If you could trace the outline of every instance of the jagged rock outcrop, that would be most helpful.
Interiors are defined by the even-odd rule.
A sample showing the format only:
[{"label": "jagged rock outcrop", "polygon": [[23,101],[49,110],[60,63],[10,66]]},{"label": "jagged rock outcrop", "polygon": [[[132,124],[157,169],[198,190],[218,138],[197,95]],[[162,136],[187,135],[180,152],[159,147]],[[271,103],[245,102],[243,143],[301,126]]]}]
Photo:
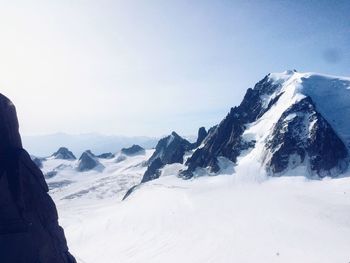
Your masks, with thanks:
[{"label": "jagged rock outcrop", "polygon": [[161,174],[161,169],[167,164],[179,163],[183,163],[184,159],[185,152],[193,149],[193,144],[181,137],[175,132],[173,132],[168,136],[160,139],[156,146],[155,151],[147,162],[147,169],[144,174],[140,183],[140,184],[134,186],[127,191],[122,200],[124,200],[141,184],[159,178]]},{"label": "jagged rock outcrop", "polygon": [[143,176],[141,183],[142,183],[153,180],[159,178],[160,174],[160,168],[161,168],[165,165],[161,160],[160,158],[156,158],[149,164],[146,171]]},{"label": "jagged rock outcrop", "polygon": [[193,146],[190,142],[183,138],[179,136],[176,132],[172,132],[171,135],[161,139],[158,143],[156,147],[155,151],[148,161],[148,167],[142,179],[142,183],[158,178],[160,174],[159,169],[163,167],[164,165],[168,164],[179,163],[183,163],[184,157],[185,152],[191,150]]},{"label": "jagged rock outcrop", "polygon": [[21,139],[18,130],[18,122],[15,108],[11,101],[0,93],[0,136],[1,140],[0,145],[0,261],[6,263],[34,263],[38,262],[45,263],[76,263],[74,257],[69,253],[63,230],[58,224],[58,217],[56,208],[54,203],[48,194],[48,188],[41,171],[34,163],[27,152],[22,147]]},{"label": "jagged rock outcrop", "polygon": [[206,127],[200,127],[198,131],[197,139],[195,143],[194,148],[199,147],[208,134],[205,128]]},{"label": "jagged rock outcrop", "polygon": [[68,148],[64,147],[60,147],[57,152],[55,152],[52,156],[56,159],[72,160],[76,160],[76,158],[75,156]]},{"label": "jagged rock outcrop", "polygon": [[58,171],[56,170],[51,170],[53,171],[49,171],[44,174],[44,177],[47,179],[51,178],[57,175]]},{"label": "jagged rock outcrop", "polygon": [[97,155],[98,158],[107,159],[111,159],[115,157],[115,155],[110,152],[106,153],[103,153],[99,155]]},{"label": "jagged rock outcrop", "polygon": [[78,162],[77,170],[81,172],[86,171],[88,171],[94,169],[103,169],[103,165],[99,162],[95,155],[89,150],[88,150],[84,152],[83,152]]},{"label": "jagged rock outcrop", "polygon": [[[231,108],[230,112],[221,123],[209,131],[202,146],[196,150],[186,163],[188,168],[179,175],[185,178],[191,178],[196,168],[209,168],[210,172],[216,173],[220,171],[218,157],[224,157],[237,164],[237,158],[244,152],[250,151],[256,147],[255,135],[244,136],[247,128],[260,122],[267,123],[261,127],[259,132],[269,135],[264,144],[264,157],[261,152],[254,158],[263,159],[261,165],[272,175],[280,174],[289,168],[303,164],[309,167],[309,175],[316,175],[322,177],[326,175],[334,176],[345,170],[348,161],[346,159],[348,155],[347,149],[344,143],[323,116],[317,111],[316,107],[308,93],[313,93],[320,97],[310,86],[322,84],[325,91],[328,85],[332,88],[337,82],[342,89],[348,83],[317,76],[313,78],[306,74],[299,74],[294,70],[271,76],[270,74],[256,84],[253,89],[248,89],[241,104],[237,107]],[[275,126],[270,129],[269,123],[265,119],[277,117]],[[269,113],[268,118],[263,114]],[[323,105],[324,101],[318,101]],[[306,87],[304,92],[303,85]]]},{"label": "jagged rock outcrop", "polygon": [[[347,167],[345,159],[347,156],[347,150],[344,144],[336,134],[330,125],[316,110],[315,106],[310,97],[306,97],[299,102],[293,105],[283,113],[276,125],[266,144],[267,154],[265,162],[268,170],[273,174],[281,173],[288,168],[294,168],[302,164],[308,165],[311,173],[313,172],[322,177],[328,175],[337,174],[344,171]],[[307,155],[312,158],[306,159]]]},{"label": "jagged rock outcrop", "polygon": [[43,161],[45,160],[44,158],[40,158],[36,157],[32,156],[34,157],[31,157],[33,162],[37,165],[38,168],[42,168],[43,166]]},{"label": "jagged rock outcrop", "polygon": [[188,169],[181,174],[184,178],[189,178],[193,176],[193,171],[198,167],[204,168],[209,167],[212,172],[219,172],[218,160],[217,157],[221,156],[225,157],[234,162],[242,151],[254,146],[254,142],[247,142],[243,140],[241,136],[245,129],[246,124],[254,121],[261,116],[278,100],[278,97],[276,98],[267,105],[266,106],[261,98],[264,95],[270,95],[280,86],[275,84],[267,76],[255,85],[254,89],[248,89],[242,102],[238,107],[231,108],[230,112],[222,122],[211,130],[206,140],[205,145],[201,148],[196,150],[186,163],[188,165]]},{"label": "jagged rock outcrop", "polygon": [[143,154],[145,153],[145,149],[142,147],[138,145],[134,145],[136,144],[132,145],[131,147],[127,148],[122,148],[121,151],[122,154],[129,155]]},{"label": "jagged rock outcrop", "polygon": [[60,164],[50,171],[48,171],[45,173],[44,174],[45,179],[48,179],[53,177],[57,175],[59,171],[63,170],[68,167],[72,167],[70,165],[62,164]]}]

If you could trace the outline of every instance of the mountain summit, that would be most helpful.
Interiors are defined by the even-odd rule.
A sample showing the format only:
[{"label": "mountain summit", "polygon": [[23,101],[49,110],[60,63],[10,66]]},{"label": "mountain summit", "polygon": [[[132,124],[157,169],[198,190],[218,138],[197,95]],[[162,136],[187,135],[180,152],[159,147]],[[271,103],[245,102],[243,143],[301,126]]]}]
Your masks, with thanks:
[{"label": "mountain summit", "polygon": [[53,153],[52,157],[56,158],[54,159],[72,160],[76,160],[76,159],[75,155],[67,148],[65,147],[61,147],[56,151],[58,152]]},{"label": "mountain summit", "polygon": [[[350,133],[350,123],[343,117],[350,115],[350,78],[339,77],[310,73],[300,73],[295,70],[290,70],[280,73],[270,73],[257,83],[254,87],[248,89],[240,105],[232,108],[225,118],[218,124],[206,131],[204,127],[199,128],[197,142],[192,144],[182,138],[175,132],[159,141],[153,154],[147,162],[148,166],[141,181],[142,184],[158,178],[164,174],[176,174],[185,179],[205,174],[214,175],[227,172],[254,176],[263,174],[268,176],[299,175],[311,178],[336,177],[347,170],[349,163]],[[125,194],[124,199],[132,192],[136,185]]]},{"label": "mountain summit", "polygon": [[269,74],[256,84],[254,88],[248,89],[241,104],[231,109],[228,115],[207,136],[204,144],[200,146],[186,162],[188,168],[180,174],[186,178],[192,177],[198,168],[208,168],[210,172],[216,173],[220,171],[220,158],[223,157],[234,163],[237,169],[249,163],[253,166],[260,167],[269,175],[282,175],[296,169],[303,174],[313,177],[336,176],[344,171],[348,164],[348,155],[350,122],[344,121],[344,116],[350,115],[350,79],[310,73],[300,73],[293,70],[280,73]]}]

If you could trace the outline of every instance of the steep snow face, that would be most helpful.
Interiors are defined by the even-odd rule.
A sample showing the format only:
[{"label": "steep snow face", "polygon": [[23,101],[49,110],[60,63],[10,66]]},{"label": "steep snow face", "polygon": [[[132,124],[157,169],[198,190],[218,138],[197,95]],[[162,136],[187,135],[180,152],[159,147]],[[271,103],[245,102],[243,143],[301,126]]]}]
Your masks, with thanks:
[{"label": "steep snow face", "polygon": [[[210,167],[212,172],[219,172],[218,157],[223,156],[237,164],[236,170],[244,169],[248,166],[253,167],[252,173],[263,173],[267,170],[281,173],[281,169],[269,169],[274,165],[282,166],[285,173],[291,169],[304,167],[303,172],[306,176],[315,174],[323,176],[328,175],[334,176],[344,171],[347,165],[346,159],[348,150],[344,145],[349,146],[349,136],[350,122],[344,121],[344,116],[350,113],[350,79],[328,76],[312,73],[299,73],[295,71],[287,71],[282,73],[272,73],[256,84],[254,88],[248,90],[241,104],[237,107],[233,108],[227,116],[209,135],[202,146],[194,152],[193,156],[187,161],[188,170],[182,173],[187,177],[193,176],[193,172],[199,167],[205,168]],[[311,114],[308,106],[303,108],[304,112],[298,111],[298,121],[295,121],[295,113],[290,111],[305,98],[309,99],[308,105],[313,109]],[[300,149],[296,152],[293,146],[287,147],[282,133],[292,130],[295,130],[287,135]],[[283,145],[286,158],[275,158],[274,154]],[[270,148],[269,141],[274,140],[274,136],[280,136],[279,146]],[[325,165],[320,169],[311,163],[315,159]],[[291,165],[272,164],[272,158],[277,162],[281,161]],[[327,155],[336,157],[338,159],[323,158]],[[323,152],[322,156],[314,156],[318,152]],[[291,112],[287,117],[285,112]],[[314,146],[309,146],[313,140]],[[281,126],[283,121],[285,127]],[[332,141],[337,141],[333,145]]]},{"label": "steep snow face", "polygon": [[302,88],[299,92],[311,97],[315,104],[318,111],[331,125],[340,137],[346,144],[349,149],[350,143],[350,122],[346,120],[347,116],[350,116],[350,78],[343,78],[309,73],[304,75],[301,77],[302,83]]},{"label": "steep snow face", "polygon": [[281,172],[289,168],[291,169],[303,164],[308,167],[310,176],[315,173],[319,176],[336,175],[344,171],[347,166],[345,159],[347,155],[346,147],[339,137],[335,133],[327,121],[317,112],[313,103],[309,96],[294,104],[284,112],[274,127],[272,132],[267,139],[265,146],[269,151],[270,155],[266,164],[267,169],[274,174]]},{"label": "steep snow face", "polygon": [[[335,116],[333,110],[329,112],[324,109],[328,109],[332,104],[337,111],[347,113],[350,109],[350,92],[347,88],[350,84],[349,80],[345,78],[341,79],[334,77],[323,76],[311,73],[300,73],[292,71],[288,71],[283,73],[275,73],[268,75],[270,81],[279,87],[269,96],[264,96],[263,99],[267,105],[276,98],[278,98],[276,103],[256,121],[250,124],[243,134],[243,138],[248,141],[254,140],[256,142],[255,146],[248,155],[240,157],[238,164],[242,163],[253,162],[257,159],[259,163],[269,163],[273,157],[273,153],[268,149],[267,144],[274,136],[273,131],[277,128],[281,134],[286,132],[287,126],[283,127],[277,125],[281,117],[290,109],[295,105],[307,97],[310,97],[317,110],[330,124],[335,123],[339,123],[343,125],[332,126],[336,133],[341,138],[346,142],[347,134],[344,130],[344,126],[348,126],[347,122],[341,119],[342,115]],[[315,119],[310,118],[309,113],[305,111],[297,113],[305,116],[301,117],[306,121],[311,121],[308,124],[301,122],[297,124],[298,128],[305,128],[301,126],[309,127],[308,131],[304,129],[304,134],[292,134],[295,143],[299,143],[305,141],[311,134],[313,125],[315,125]],[[298,166],[303,166],[303,174],[309,174],[310,170],[308,164],[299,160],[300,154],[295,155],[293,154],[290,159],[289,168],[295,168]],[[336,98],[339,98],[339,93],[343,97],[348,98],[348,106],[343,103],[338,103]],[[284,120],[286,124],[297,116],[294,114],[289,114]],[[327,96],[330,89],[333,94],[333,100],[328,103]],[[343,150],[340,158],[345,158]],[[262,172],[265,168],[261,167],[258,172]],[[259,165],[254,166],[259,168]]]},{"label": "steep snow face", "polygon": [[[288,95],[299,94],[305,96],[309,96],[315,104],[318,112],[329,122],[341,138],[343,140],[348,144],[350,139],[350,123],[344,120],[343,116],[349,116],[350,112],[350,78],[318,74],[319,73],[302,73],[291,71],[287,71],[282,73],[273,73],[269,74],[269,78],[273,83],[282,85],[281,92],[276,92],[276,94],[289,90],[291,91]],[[290,104],[293,103],[293,96],[289,96]]]},{"label": "steep snow face", "polygon": [[290,90],[289,97],[290,102],[289,105],[293,104],[293,95],[298,95],[309,96],[315,104],[318,112],[330,123],[333,128],[346,144],[349,145],[350,127],[350,122],[344,120],[344,116],[349,116],[350,112],[350,78],[318,74],[319,73],[302,73],[291,71],[287,71],[282,73],[273,73],[268,76],[275,83],[281,84],[282,86],[281,92],[288,90]]}]

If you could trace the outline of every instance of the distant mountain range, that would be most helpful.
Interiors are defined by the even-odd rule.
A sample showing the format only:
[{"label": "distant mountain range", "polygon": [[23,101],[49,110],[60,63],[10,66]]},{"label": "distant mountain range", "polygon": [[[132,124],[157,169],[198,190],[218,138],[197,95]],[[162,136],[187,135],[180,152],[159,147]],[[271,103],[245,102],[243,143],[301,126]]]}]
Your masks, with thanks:
[{"label": "distant mountain range", "polygon": [[76,156],[80,156],[84,151],[89,150],[97,154],[108,152],[114,153],[121,150],[123,148],[136,144],[148,149],[155,147],[159,138],[155,138],[143,136],[132,137],[112,135],[103,135],[95,133],[79,134],[74,135],[63,133],[54,133],[56,134],[28,136],[23,136],[23,144],[30,154],[40,157],[45,157],[49,156],[54,152],[61,147],[68,147]]},{"label": "distant mountain range", "polygon": [[290,70],[280,73],[271,73],[266,76],[253,87],[248,89],[240,105],[232,108],[225,118],[217,125],[206,131],[203,127],[199,130],[197,145],[190,144],[175,133],[159,141],[155,151],[148,163],[148,168],[141,182],[146,182],[161,177],[163,167],[177,163],[182,164],[177,175],[187,179],[204,174],[214,175],[222,173],[229,166],[231,173],[250,174],[264,174],[272,176],[291,175],[301,175],[312,178],[335,177],[345,172],[349,166],[350,123],[346,118],[350,113],[350,78],[331,76],[314,73],[300,73],[294,70]]},{"label": "distant mountain range", "polygon": [[303,175],[309,177],[336,177],[347,169],[349,162],[348,156],[350,141],[350,122],[347,118],[350,113],[350,78],[333,76],[314,73],[301,73],[294,70],[289,70],[281,73],[271,73],[266,76],[252,88],[248,89],[240,105],[232,108],[226,117],[208,133],[201,146],[197,148],[186,162],[186,170],[181,173],[183,177],[188,178],[194,176],[196,171],[204,168],[211,173],[219,173],[228,159],[235,167],[235,171],[241,171],[245,173],[265,173],[272,176],[289,175]]},{"label": "distant mountain range", "polygon": [[[174,132],[162,138],[107,136],[97,134],[29,136],[23,138],[24,145],[32,155],[33,165],[27,154],[19,159],[24,165],[15,167],[16,162],[6,162],[20,152],[25,153],[18,138],[14,143],[12,133],[19,127],[12,108],[12,119],[5,116],[11,108],[6,100],[0,106],[3,124],[0,130],[5,137],[3,148],[3,167],[9,179],[11,191],[7,191],[7,182],[2,180],[1,191],[5,196],[4,200],[14,200],[13,206],[1,205],[11,208],[4,218],[15,218],[18,208],[23,215],[30,208],[43,219],[56,214],[52,205],[47,207],[48,201],[46,182],[50,190],[50,194],[59,205],[74,247],[86,246],[91,239],[84,240],[80,237],[88,233],[103,244],[112,244],[110,254],[114,253],[116,244],[121,246],[121,251],[133,251],[135,237],[145,238],[145,227],[150,229],[145,243],[153,248],[160,235],[175,229],[171,236],[165,236],[166,243],[175,236],[182,239],[173,243],[183,245],[188,236],[193,238],[183,251],[200,241],[197,235],[211,231],[209,248],[214,237],[223,243],[223,237],[236,241],[238,228],[251,249],[252,236],[256,235],[256,227],[247,237],[246,232],[258,223],[263,223],[259,229],[264,229],[270,238],[272,231],[287,229],[286,241],[288,248],[295,229],[295,221],[300,222],[299,235],[305,234],[305,227],[320,223],[305,244],[309,245],[321,240],[315,251],[330,240],[319,229],[326,229],[327,233],[340,231],[333,235],[345,244],[343,222],[347,222],[344,208],[348,203],[347,187],[349,178],[350,122],[347,118],[350,113],[350,78],[298,72],[291,70],[280,73],[270,73],[248,90],[240,104],[231,108],[225,118],[215,126],[199,128],[196,138],[185,138]],[[59,231],[56,216],[52,230],[46,223],[39,230],[48,230],[61,249],[59,253],[65,257],[64,263],[75,263],[65,244],[63,233]],[[225,235],[239,216],[243,226],[250,220],[249,227],[235,227],[230,235]],[[125,238],[133,241],[127,250],[122,246]],[[31,188],[21,187],[28,176]],[[40,193],[37,203],[31,204],[34,194]],[[280,240],[278,234],[273,241],[273,248]],[[303,176],[314,180],[301,180],[295,176]],[[325,177],[338,178],[337,180],[318,180]],[[91,240],[89,248],[95,248],[95,240]],[[4,230],[12,232],[12,223]],[[164,250],[164,240],[157,246]],[[127,201],[118,205],[118,199]],[[21,255],[11,250],[13,256]],[[205,252],[201,246],[199,254]],[[42,243],[34,242],[39,248]],[[219,175],[215,179],[208,177]],[[82,253],[90,249],[82,249]],[[218,232],[218,226],[223,228]]]},{"label": "distant mountain range", "polygon": [[[87,135],[54,135],[36,138],[39,146],[55,142],[51,151],[44,154],[48,156],[60,146],[67,146],[79,156],[83,150],[92,149],[81,156],[78,163],[74,159],[63,167],[56,161],[42,160],[47,161],[45,174],[50,176],[59,170],[83,172],[93,170],[106,173],[116,165],[128,164],[129,159],[120,148],[138,144],[130,148],[154,148],[154,151],[148,151],[147,158],[137,164],[144,175],[139,178],[139,182],[126,193],[125,198],[140,184],[157,179],[171,170],[171,174],[187,179],[203,175],[216,175],[227,172],[233,174],[281,176],[286,175],[300,175],[311,178],[337,177],[347,171],[349,165],[350,123],[346,118],[350,113],[350,79],[313,73],[301,73],[291,70],[280,73],[272,73],[267,75],[252,88],[248,89],[244,98],[240,105],[232,108],[221,122],[207,130],[203,127],[199,128],[196,140],[182,137],[175,132],[159,140],[155,138],[139,137],[130,138],[126,137]],[[68,149],[59,156],[70,155]],[[126,166],[124,172],[131,168]],[[97,166],[104,169],[95,169]]]}]

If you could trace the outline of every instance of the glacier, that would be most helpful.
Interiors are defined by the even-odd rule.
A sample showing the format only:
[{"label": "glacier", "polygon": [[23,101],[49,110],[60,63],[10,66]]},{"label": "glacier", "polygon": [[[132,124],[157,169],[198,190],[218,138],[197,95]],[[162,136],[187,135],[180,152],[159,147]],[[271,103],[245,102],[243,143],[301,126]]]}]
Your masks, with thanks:
[{"label": "glacier", "polygon": [[[78,261],[84,263],[101,262],[105,263],[124,262],[184,262],[188,263],[211,262],[219,263],[234,262],[348,262],[350,258],[349,248],[350,240],[350,172],[347,168],[334,174],[328,173],[321,175],[310,176],[306,162],[301,162],[300,156],[291,153],[288,160],[290,164],[285,172],[272,177],[266,168],[273,152],[267,145],[278,124],[282,124],[281,134],[289,123],[301,114],[307,121],[302,133],[298,134],[300,141],[307,140],[317,122],[309,117],[313,114],[326,122],[343,144],[349,149],[349,123],[346,118],[350,110],[350,79],[313,73],[301,73],[293,70],[280,73],[270,73],[266,78],[272,85],[268,95],[259,96],[260,112],[243,124],[240,136],[243,142],[255,142],[245,144],[234,160],[221,155],[216,156],[218,171],[212,171],[207,167],[196,167],[193,176],[184,181],[179,175],[188,168],[188,162],[195,152],[206,147],[210,137],[220,124],[210,129],[206,138],[198,145],[184,153],[182,162],[166,164],[159,169],[159,178],[140,184],[147,169],[149,159],[156,152],[153,148],[136,155],[128,155],[118,152],[108,159],[96,157],[104,168],[77,172],[78,160],[65,160],[48,157],[42,161],[42,171],[47,175],[53,171],[57,172],[51,177],[47,176],[46,180],[50,188],[50,194],[58,207],[60,224],[64,227],[70,249]],[[306,105],[310,112],[288,112],[306,98],[311,98],[312,106]],[[134,186],[138,188],[122,202],[127,191]],[[281,146],[277,142],[276,149]]]}]

